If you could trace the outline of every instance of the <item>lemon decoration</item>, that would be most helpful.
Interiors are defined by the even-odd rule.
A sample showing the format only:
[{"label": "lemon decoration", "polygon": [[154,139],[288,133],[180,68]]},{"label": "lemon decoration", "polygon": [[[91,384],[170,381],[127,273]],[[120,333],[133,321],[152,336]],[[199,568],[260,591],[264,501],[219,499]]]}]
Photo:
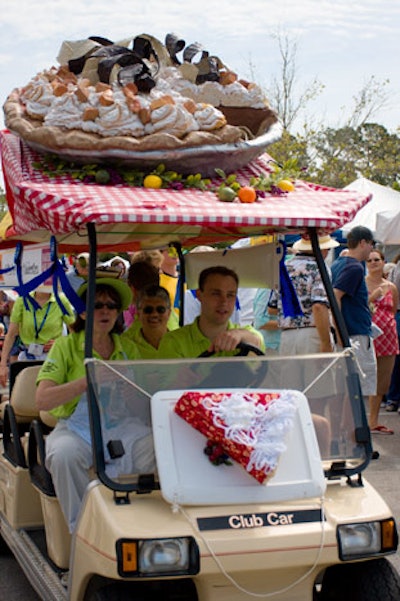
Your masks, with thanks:
[{"label": "lemon decoration", "polygon": [[160,176],[152,174],[145,176],[143,183],[144,188],[160,189],[162,186],[162,180]]},{"label": "lemon decoration", "polygon": [[295,190],[295,187],[291,180],[285,179],[283,179],[278,182],[277,182],[276,186],[281,190],[287,192],[291,192]]}]

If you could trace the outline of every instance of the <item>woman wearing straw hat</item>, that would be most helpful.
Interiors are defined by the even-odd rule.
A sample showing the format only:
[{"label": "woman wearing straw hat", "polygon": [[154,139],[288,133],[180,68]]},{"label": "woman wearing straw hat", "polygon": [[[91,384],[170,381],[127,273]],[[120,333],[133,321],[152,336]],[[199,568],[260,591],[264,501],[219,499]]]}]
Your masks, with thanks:
[{"label": "woman wearing straw hat", "polygon": [[[46,466],[52,475],[54,486],[70,531],[74,530],[82,499],[89,480],[89,470],[92,465],[92,454],[87,399],[86,395],[87,387],[84,359],[85,335],[85,313],[79,315],[71,327],[72,331],[69,335],[56,341],[40,371],[37,380],[36,402],[39,410],[48,411],[58,419],[58,423],[46,440]],[[114,278],[100,278],[96,282],[93,324],[93,357],[106,360],[138,359],[140,355],[136,345],[128,340],[122,340],[118,333],[117,319],[119,314],[128,307],[132,299],[132,294],[128,286],[122,280]],[[148,428],[141,426],[130,431],[131,442],[145,448],[146,452],[138,451],[139,459],[148,464],[153,463],[152,444],[143,445],[143,439],[150,438]],[[84,284],[78,292],[82,299],[86,300],[87,284]],[[129,457],[134,457],[135,448]]]}]

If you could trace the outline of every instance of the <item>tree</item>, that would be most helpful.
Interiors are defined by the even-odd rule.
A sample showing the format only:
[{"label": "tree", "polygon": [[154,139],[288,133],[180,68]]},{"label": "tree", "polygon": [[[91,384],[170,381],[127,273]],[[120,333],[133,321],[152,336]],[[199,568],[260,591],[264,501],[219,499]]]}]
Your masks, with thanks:
[{"label": "tree", "polygon": [[306,140],[299,135],[297,136],[290,134],[288,130],[284,130],[280,140],[276,142],[267,149],[267,152],[274,158],[278,165],[282,165],[292,158],[296,158],[299,168],[307,171],[310,164],[310,157],[308,151],[308,145]]},{"label": "tree", "polygon": [[[316,119],[307,116],[307,104],[322,92],[324,86],[315,79],[303,92],[297,93],[297,44],[287,36],[276,34],[281,59],[279,76],[274,77],[268,95],[284,127],[284,132],[280,141],[269,147],[268,152],[281,164],[297,157],[299,166],[308,167],[303,179],[313,180],[326,185],[340,188],[345,186],[361,175],[379,183],[399,189],[400,185],[399,173],[400,139],[396,134],[390,134],[383,126],[370,122],[376,113],[387,105],[389,99],[388,80],[382,82],[371,76],[361,89],[353,98],[353,105],[348,114],[342,109],[342,119],[337,129],[318,123]],[[301,114],[304,120],[301,129],[293,133],[294,125]]]},{"label": "tree", "polygon": [[346,125],[355,128],[371,121],[377,113],[388,105],[390,96],[387,87],[390,82],[388,79],[381,81],[377,80],[373,74],[364,84],[356,96],[353,97],[354,105],[352,111],[347,119]]},{"label": "tree", "polygon": [[267,94],[271,104],[277,112],[285,130],[290,131],[303,112],[306,106],[321,93],[324,87],[316,78],[310,83],[305,85],[303,90],[298,91],[297,78],[298,73],[297,60],[297,42],[292,39],[287,35],[277,33],[272,36],[277,40],[280,57],[280,74],[272,78]]},{"label": "tree", "polygon": [[322,183],[336,187],[342,187],[349,184],[358,177],[362,176],[372,180],[382,185],[393,187],[395,183],[400,183],[399,179],[400,167],[400,139],[396,134],[391,134],[381,125],[370,123],[365,123],[356,128],[344,127],[336,130],[328,128],[317,136],[314,141],[318,158],[318,162],[315,171],[316,178]]}]

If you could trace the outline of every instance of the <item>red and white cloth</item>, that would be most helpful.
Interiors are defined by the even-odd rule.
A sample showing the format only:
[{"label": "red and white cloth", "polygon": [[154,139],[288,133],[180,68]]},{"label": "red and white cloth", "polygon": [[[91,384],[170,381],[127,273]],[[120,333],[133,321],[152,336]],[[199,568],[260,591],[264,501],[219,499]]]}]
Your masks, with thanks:
[{"label": "red and white cloth", "polygon": [[290,391],[285,391],[265,393],[236,391],[231,393],[223,392],[188,392],[182,395],[175,405],[174,411],[194,428],[211,440],[219,443],[230,458],[238,462],[260,483],[264,483],[274,475],[280,456],[286,449],[285,438],[293,426],[297,407],[294,394]]},{"label": "red and white cloth", "polygon": [[[339,190],[303,181],[297,181],[295,191],[279,196],[268,194],[257,202],[250,204],[221,202],[213,191],[157,189],[119,185],[113,186],[83,183],[64,176],[50,178],[33,167],[39,156],[18,137],[7,131],[1,131],[0,141],[7,200],[13,219],[13,227],[10,231],[13,237],[24,236],[27,241],[32,233],[40,231],[56,234],[85,233],[87,223],[96,223],[97,233],[106,232],[105,241],[100,237],[99,246],[109,244],[112,248],[124,241],[131,250],[135,248],[132,241],[148,240],[152,235],[153,246],[161,245],[161,238],[170,232],[184,243],[195,245],[217,242],[223,230],[227,235],[250,235],[294,229],[302,231],[309,227],[315,227],[329,232],[338,229],[353,218],[357,212],[372,196],[349,190]],[[270,173],[272,158],[265,154],[237,172],[237,180],[245,186],[250,178]],[[70,245],[83,245],[82,237],[77,236]],[[62,243],[68,244],[65,235]]]}]

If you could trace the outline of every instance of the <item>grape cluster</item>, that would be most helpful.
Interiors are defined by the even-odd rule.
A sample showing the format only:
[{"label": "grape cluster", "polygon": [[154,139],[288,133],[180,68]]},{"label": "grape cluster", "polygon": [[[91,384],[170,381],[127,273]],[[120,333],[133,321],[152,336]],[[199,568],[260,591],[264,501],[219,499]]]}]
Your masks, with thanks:
[{"label": "grape cluster", "polygon": [[224,464],[225,465],[232,465],[228,454],[224,450],[221,444],[209,439],[204,449],[204,453],[208,456],[210,462],[217,466]]}]

